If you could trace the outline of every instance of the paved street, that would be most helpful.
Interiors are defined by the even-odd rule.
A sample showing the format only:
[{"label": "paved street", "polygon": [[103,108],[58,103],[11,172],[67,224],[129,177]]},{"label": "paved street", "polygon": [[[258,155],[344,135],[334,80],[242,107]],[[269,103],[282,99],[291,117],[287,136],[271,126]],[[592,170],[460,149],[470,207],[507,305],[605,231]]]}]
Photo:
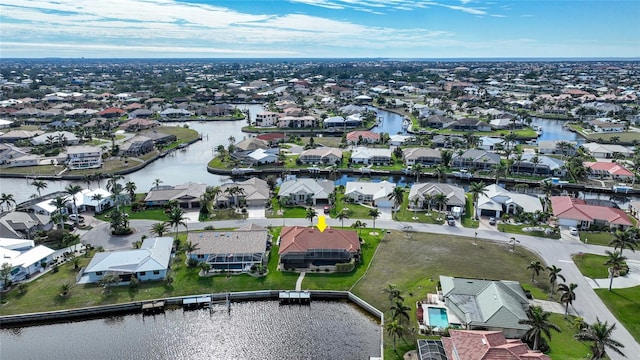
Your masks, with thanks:
[{"label": "paved street", "polygon": [[[640,346],[631,335],[619,322],[602,302],[593,289],[591,284],[580,272],[571,259],[571,254],[585,253],[602,254],[611,248],[601,246],[584,244],[572,238],[556,240],[507,233],[503,233],[493,229],[472,229],[459,226],[452,226],[392,221],[378,219],[375,227],[402,231],[405,226],[411,226],[412,231],[463,236],[473,238],[476,232],[479,239],[503,242],[508,242],[512,236],[521,242],[516,246],[522,246],[538,254],[547,265],[555,265],[562,268],[562,272],[568,283],[576,283],[579,287],[575,290],[576,300],[573,305],[575,313],[591,323],[596,321],[596,317],[603,321],[611,323],[618,323],[613,338],[625,345],[624,352],[631,358],[640,353]],[[142,234],[149,236],[149,229],[154,222],[149,220],[132,220],[130,225],[137,230],[134,234],[123,237],[114,237],[110,235],[107,223],[94,224],[94,228],[82,236],[82,241],[97,246],[103,246],[106,250],[131,248],[133,242],[140,239]],[[233,228],[242,226],[249,222],[264,226],[296,225],[308,226],[310,222],[306,219],[252,219],[248,220],[233,220],[203,223],[193,222],[188,223],[189,230],[198,230],[212,224],[215,228]],[[632,261],[640,261],[640,252],[632,252],[627,250],[623,253]],[[340,221],[333,219],[327,219],[327,224],[331,226],[340,226]],[[625,359],[614,353],[607,352],[612,360]],[[358,219],[351,219],[343,221],[345,226],[349,226]],[[360,219],[370,224],[370,219]],[[179,230],[184,232],[184,227]]]}]

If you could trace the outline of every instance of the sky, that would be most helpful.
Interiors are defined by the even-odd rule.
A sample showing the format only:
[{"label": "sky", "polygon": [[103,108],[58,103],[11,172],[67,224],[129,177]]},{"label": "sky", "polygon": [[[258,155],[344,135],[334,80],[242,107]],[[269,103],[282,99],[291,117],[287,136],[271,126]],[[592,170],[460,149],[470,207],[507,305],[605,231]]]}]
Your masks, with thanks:
[{"label": "sky", "polygon": [[548,58],[561,57],[640,58],[640,0],[579,1],[575,0],[514,0],[510,1],[452,0],[425,1],[421,0],[175,0],[1,0],[0,5],[0,58],[43,58],[47,57],[84,58],[407,58]]}]

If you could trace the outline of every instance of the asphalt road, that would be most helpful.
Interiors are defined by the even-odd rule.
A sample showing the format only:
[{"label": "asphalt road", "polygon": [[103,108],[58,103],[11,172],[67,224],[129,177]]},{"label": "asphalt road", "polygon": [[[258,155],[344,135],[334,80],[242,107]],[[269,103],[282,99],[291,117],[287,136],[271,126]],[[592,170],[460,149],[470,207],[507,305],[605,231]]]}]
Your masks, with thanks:
[{"label": "asphalt road", "polygon": [[[589,323],[595,322],[597,318],[610,324],[617,323],[613,338],[625,345],[623,352],[631,359],[640,354],[640,345],[613,315],[603,303],[591,287],[589,283],[581,273],[571,259],[571,254],[586,253],[603,255],[605,250],[612,250],[607,247],[585,244],[573,239],[565,239],[555,240],[500,232],[495,230],[465,228],[457,226],[439,225],[379,220],[375,221],[377,228],[464,236],[473,239],[476,233],[478,239],[509,243],[510,237],[515,237],[519,242],[516,246],[522,246],[538,254],[547,265],[555,265],[560,268],[568,283],[574,283],[578,285],[575,291],[576,295],[572,310],[577,316],[581,316]],[[82,236],[82,241],[96,246],[102,246],[107,250],[130,249],[135,241],[140,240],[142,235],[150,236],[149,229],[155,221],[147,220],[131,220],[130,225],[137,230],[132,235],[120,237],[111,236],[108,224],[98,221],[92,222],[93,228]],[[212,225],[216,228],[234,228],[242,226],[250,222],[263,226],[299,225],[308,226],[310,222],[306,219],[252,219],[248,220],[233,220],[202,223],[188,223],[189,230],[199,230]],[[630,259],[640,260],[640,253],[627,250],[624,254]],[[327,219],[327,225],[334,226],[341,226],[341,222],[334,219]],[[609,350],[608,355],[612,360],[626,359]],[[344,226],[350,226],[356,219],[344,220]],[[371,219],[360,219],[371,227],[372,223]],[[180,227],[180,231],[184,231],[184,227]]]}]

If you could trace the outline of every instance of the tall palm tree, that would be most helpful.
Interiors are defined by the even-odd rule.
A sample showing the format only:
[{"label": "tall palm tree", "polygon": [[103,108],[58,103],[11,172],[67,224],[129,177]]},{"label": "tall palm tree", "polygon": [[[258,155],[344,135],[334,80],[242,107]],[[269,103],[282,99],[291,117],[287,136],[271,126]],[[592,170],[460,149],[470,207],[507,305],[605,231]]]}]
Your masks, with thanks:
[{"label": "tall palm tree", "polygon": [[49,204],[55,207],[58,214],[59,222],[60,229],[64,229],[64,215],[63,217],[64,212],[63,209],[66,209],[67,203],[68,205],[69,200],[60,196],[56,196]]},{"label": "tall palm tree", "polygon": [[470,185],[468,192],[472,194],[472,198],[474,206],[474,219],[478,220],[478,211],[477,207],[478,203],[478,199],[480,195],[486,195],[487,191],[484,182],[472,182]]},{"label": "tall palm tree", "polygon": [[336,218],[341,221],[341,226],[344,227],[344,221],[345,219],[349,219],[349,214],[348,216],[349,210],[347,209],[348,210],[343,209],[337,214]]},{"label": "tall palm tree", "polygon": [[372,217],[373,221],[373,227],[375,230],[375,223],[376,219],[380,216],[380,212],[377,208],[373,208],[369,210],[368,215]]},{"label": "tall palm tree", "polygon": [[305,217],[307,220],[308,218],[312,227],[313,225],[313,218],[317,217],[317,213],[315,209],[311,207],[310,207],[306,209]]},{"label": "tall palm tree", "polygon": [[193,252],[199,249],[197,245],[197,244],[187,241],[184,245],[183,249],[187,254],[189,258]]},{"label": "tall palm tree", "polygon": [[543,269],[545,269],[540,262],[541,261],[532,261],[527,267],[527,269],[532,271],[532,276],[531,281],[535,283],[535,276],[538,276],[540,272],[545,270]]},{"label": "tall palm tree", "polygon": [[501,177],[507,176],[506,175],[508,170],[508,166],[502,162],[498,162],[492,166],[492,172],[494,173],[495,179],[495,183],[498,184]]},{"label": "tall palm tree", "polygon": [[130,199],[132,202],[135,201],[135,192],[137,188],[136,184],[134,182],[130,181],[125,184],[124,189],[128,192]]},{"label": "tall palm tree", "polygon": [[432,199],[433,204],[438,208],[438,211],[443,212],[448,202],[448,199],[446,195],[442,193],[438,193],[433,196]]},{"label": "tall palm tree", "polygon": [[[357,229],[364,228],[368,225],[367,224],[359,220],[357,220],[350,226]],[[358,230],[358,234],[360,234],[360,230]]]},{"label": "tall palm tree", "polygon": [[157,222],[152,225],[149,231],[150,233],[155,235],[159,237],[162,237],[166,232],[167,234],[168,230],[169,224],[165,222]]},{"label": "tall palm tree", "polygon": [[12,207],[16,204],[13,194],[2,193],[0,196],[0,210],[4,209],[4,205],[6,205],[7,212],[8,211],[10,211]]},{"label": "tall palm tree", "polygon": [[396,288],[396,286],[392,284],[388,284],[388,286],[382,290],[382,292],[388,294],[389,300],[392,304],[396,301],[404,301],[404,297],[402,295],[402,291]]},{"label": "tall palm tree", "polygon": [[565,319],[567,318],[569,305],[571,305],[576,298],[576,295],[574,291],[578,286],[577,284],[573,283],[568,284],[562,283],[564,284],[559,284],[558,289],[562,294],[560,300],[561,303],[565,304]]},{"label": "tall palm tree", "polygon": [[408,322],[410,318],[409,313],[412,309],[410,307],[405,305],[402,300],[396,300],[392,306],[390,307],[391,315],[393,320],[398,320],[398,318],[402,324],[403,320],[403,318]]},{"label": "tall palm tree", "polygon": [[178,227],[181,225],[185,227],[188,230],[186,219],[184,216],[184,210],[179,207],[172,207],[168,214],[167,213],[168,218],[168,222],[170,226],[174,227],[175,231],[174,238],[177,238],[178,231]]},{"label": "tall palm tree", "polygon": [[41,191],[42,189],[46,189],[48,186],[47,182],[46,182],[42,180],[34,180],[29,184],[37,188],[38,196],[41,196]]},{"label": "tall palm tree", "polygon": [[616,231],[613,239],[609,242],[608,246],[613,246],[615,250],[620,249],[620,255],[622,255],[623,250],[625,247],[629,249],[633,252],[635,252],[635,248],[638,244],[637,239],[636,241],[635,235],[630,229],[625,231]]},{"label": "tall palm tree", "polygon": [[393,190],[388,196],[388,199],[393,201],[394,203],[394,207],[396,215],[397,213],[400,209],[399,208],[402,204],[404,200],[404,190],[401,186],[396,186]]},{"label": "tall palm tree", "polygon": [[559,273],[563,270],[562,269],[555,266],[556,265],[551,265],[546,268],[548,271],[548,278],[551,285],[551,295],[553,295],[556,285],[558,277],[559,278],[560,278],[563,282],[566,281],[565,277],[561,274]]},{"label": "tall palm tree", "polygon": [[70,184],[65,188],[65,192],[70,195],[73,203],[73,211],[75,215],[75,220],[74,220],[76,228],[78,225],[78,211],[76,201],[76,194],[80,193],[83,189],[78,185]]},{"label": "tall palm tree", "polygon": [[610,266],[609,271],[610,284],[609,285],[609,291],[613,290],[612,289],[613,280],[617,273],[625,266],[627,257],[620,255],[623,253],[616,251],[612,252],[608,250],[605,251],[607,257],[607,261],[603,264]]},{"label": "tall palm tree", "polygon": [[436,174],[438,181],[439,182],[441,182],[444,177],[445,179],[446,175],[446,167],[445,167],[441,165],[439,166],[438,166],[434,169],[434,173]]},{"label": "tall palm tree", "polygon": [[404,329],[402,325],[401,326],[397,319],[393,321],[389,322],[385,327],[388,335],[392,337],[393,339],[393,347],[394,353],[397,349],[396,342],[398,337],[402,337],[402,336]]},{"label": "tall palm tree", "polygon": [[550,341],[551,337],[551,329],[561,333],[561,329],[556,325],[550,322],[549,318],[552,313],[544,311],[540,306],[533,305],[526,311],[528,319],[522,319],[518,323],[530,326],[530,329],[525,333],[524,338],[529,344],[532,340],[532,350],[538,350],[543,333]]},{"label": "tall palm tree", "polygon": [[412,172],[413,174],[416,178],[416,183],[419,183],[420,176],[423,170],[424,170],[424,166],[422,164],[418,163],[417,163],[413,165]]},{"label": "tall palm tree", "polygon": [[453,152],[450,150],[442,150],[440,154],[442,166],[443,166],[448,169],[450,167],[453,156]]},{"label": "tall palm tree", "polygon": [[160,184],[164,182],[161,179],[157,178],[153,181],[153,184],[156,190],[159,189]]},{"label": "tall palm tree", "polygon": [[592,354],[590,360],[598,360],[603,359],[606,355],[606,347],[623,356],[626,355],[619,349],[626,347],[621,343],[611,338],[616,325],[615,323],[609,326],[607,322],[602,322],[597,318],[596,322],[590,325],[584,330],[574,335],[574,338],[580,341],[591,342],[590,350]]}]

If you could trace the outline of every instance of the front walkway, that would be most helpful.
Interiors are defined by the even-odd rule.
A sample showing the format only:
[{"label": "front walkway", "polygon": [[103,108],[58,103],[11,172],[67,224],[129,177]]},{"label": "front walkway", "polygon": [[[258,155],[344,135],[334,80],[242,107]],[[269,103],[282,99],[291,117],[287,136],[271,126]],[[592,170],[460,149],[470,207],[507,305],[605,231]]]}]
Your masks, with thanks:
[{"label": "front walkway", "polygon": [[[627,264],[629,267],[629,273],[622,277],[617,277],[613,279],[612,289],[619,289],[635,287],[640,285],[640,261],[632,260],[626,260]],[[590,285],[594,289],[600,289],[604,288],[608,289],[610,281],[610,278],[598,279],[593,279],[585,276],[585,278]]]},{"label": "front walkway", "polygon": [[306,273],[305,272],[301,272],[296,282],[296,286],[295,289],[297,291],[301,291],[302,282],[304,278]]}]

